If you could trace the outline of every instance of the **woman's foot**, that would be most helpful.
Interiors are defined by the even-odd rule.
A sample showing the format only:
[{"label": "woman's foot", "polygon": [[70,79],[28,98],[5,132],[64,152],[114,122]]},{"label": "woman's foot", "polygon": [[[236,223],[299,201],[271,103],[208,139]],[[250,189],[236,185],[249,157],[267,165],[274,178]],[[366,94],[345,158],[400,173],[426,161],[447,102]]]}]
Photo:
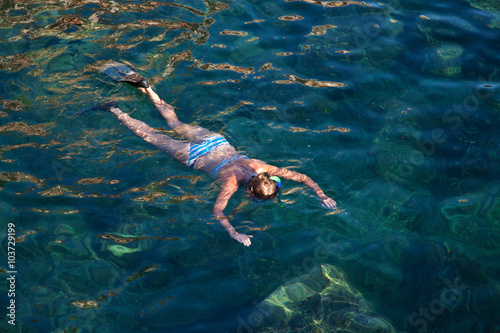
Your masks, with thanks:
[{"label": "woman's foot", "polygon": [[145,78],[140,74],[136,72],[134,72],[125,76],[119,81],[124,82],[125,82],[135,87],[140,89],[142,92],[141,88],[145,88],[143,89],[149,88],[149,85],[146,78]]},{"label": "woman's foot", "polygon": [[139,89],[142,93],[147,94],[148,92],[148,88],[150,87],[138,87],[138,91]]}]

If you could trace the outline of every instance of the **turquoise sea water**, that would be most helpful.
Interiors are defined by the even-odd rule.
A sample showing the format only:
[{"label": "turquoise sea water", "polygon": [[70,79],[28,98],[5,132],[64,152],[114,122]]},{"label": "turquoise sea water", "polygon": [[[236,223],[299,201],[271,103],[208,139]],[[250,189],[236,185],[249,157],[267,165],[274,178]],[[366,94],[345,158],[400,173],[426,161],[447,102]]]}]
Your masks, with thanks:
[{"label": "turquoise sea water", "polygon": [[[499,80],[500,4],[491,0],[385,0],[374,2],[301,0],[183,1],[4,1],[0,5],[0,233],[3,254],[0,258],[0,331],[10,332],[500,332],[500,178],[499,147],[500,87]],[[111,114],[77,112],[116,99],[123,110],[165,132],[165,123],[146,97],[127,85],[117,84],[98,72],[99,66],[111,60],[126,62],[145,75],[161,97],[175,106],[180,118],[221,132],[237,148],[251,157],[307,174],[339,203],[337,211],[326,211],[304,185],[285,181],[279,201],[256,205],[238,191],[226,210],[238,231],[253,234],[252,245],[247,248],[231,239],[210,217],[219,186],[206,175],[183,167],[130,133]],[[15,230],[15,259],[9,261],[8,226]],[[15,276],[15,288],[6,278]],[[15,312],[6,308],[14,300]]]}]

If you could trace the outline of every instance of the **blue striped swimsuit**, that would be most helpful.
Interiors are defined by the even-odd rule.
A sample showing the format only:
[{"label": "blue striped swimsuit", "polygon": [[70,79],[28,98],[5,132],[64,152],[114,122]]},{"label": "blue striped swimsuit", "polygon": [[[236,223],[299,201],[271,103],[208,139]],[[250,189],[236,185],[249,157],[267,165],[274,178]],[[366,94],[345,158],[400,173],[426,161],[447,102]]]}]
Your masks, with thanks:
[{"label": "blue striped swimsuit", "polygon": [[[191,143],[189,154],[188,166],[196,170],[196,165],[199,159],[203,156],[215,150],[219,147],[225,145],[229,145],[226,139],[220,135],[216,134],[200,140]],[[227,159],[223,161],[214,169],[212,173],[212,177],[216,179],[217,174],[220,169],[225,165],[231,161],[240,158],[249,158],[243,155],[239,155],[234,157]]]},{"label": "blue striped swimsuit", "polygon": [[229,145],[225,138],[220,135],[213,135],[206,138],[195,141],[197,142],[192,142],[190,146],[188,166],[194,169],[196,168],[196,165],[199,159],[200,158],[216,149],[217,147],[225,145]]}]

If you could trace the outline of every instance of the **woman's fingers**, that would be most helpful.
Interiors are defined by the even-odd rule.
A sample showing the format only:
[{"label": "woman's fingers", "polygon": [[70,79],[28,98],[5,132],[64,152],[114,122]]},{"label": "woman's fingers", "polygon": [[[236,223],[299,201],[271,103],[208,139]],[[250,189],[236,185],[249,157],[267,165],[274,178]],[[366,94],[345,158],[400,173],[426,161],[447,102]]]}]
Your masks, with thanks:
[{"label": "woman's fingers", "polygon": [[326,208],[333,209],[337,208],[336,207],[336,203],[333,199],[329,198],[326,199],[322,201],[322,206]]},{"label": "woman's fingers", "polygon": [[239,242],[246,246],[250,246],[251,244],[250,238],[254,236],[251,235],[241,234],[239,234],[233,237],[233,238]]}]

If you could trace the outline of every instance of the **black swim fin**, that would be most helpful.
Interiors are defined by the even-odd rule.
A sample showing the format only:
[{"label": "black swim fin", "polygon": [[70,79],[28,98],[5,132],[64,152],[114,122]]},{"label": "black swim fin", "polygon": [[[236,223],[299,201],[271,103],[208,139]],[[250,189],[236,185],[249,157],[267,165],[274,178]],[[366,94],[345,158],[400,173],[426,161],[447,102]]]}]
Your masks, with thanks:
[{"label": "black swim fin", "polygon": [[118,108],[118,103],[115,101],[107,103],[98,106],[92,107],[82,110],[77,113],[77,115],[81,115],[87,112],[93,112],[100,111],[105,112],[110,111],[111,108]]},{"label": "black swim fin", "polygon": [[100,67],[99,70],[106,75],[114,80],[118,82],[125,82],[137,88],[141,87],[148,88],[149,86],[147,79],[140,74],[136,72],[133,68],[127,65],[117,62],[111,62],[107,64]]}]

